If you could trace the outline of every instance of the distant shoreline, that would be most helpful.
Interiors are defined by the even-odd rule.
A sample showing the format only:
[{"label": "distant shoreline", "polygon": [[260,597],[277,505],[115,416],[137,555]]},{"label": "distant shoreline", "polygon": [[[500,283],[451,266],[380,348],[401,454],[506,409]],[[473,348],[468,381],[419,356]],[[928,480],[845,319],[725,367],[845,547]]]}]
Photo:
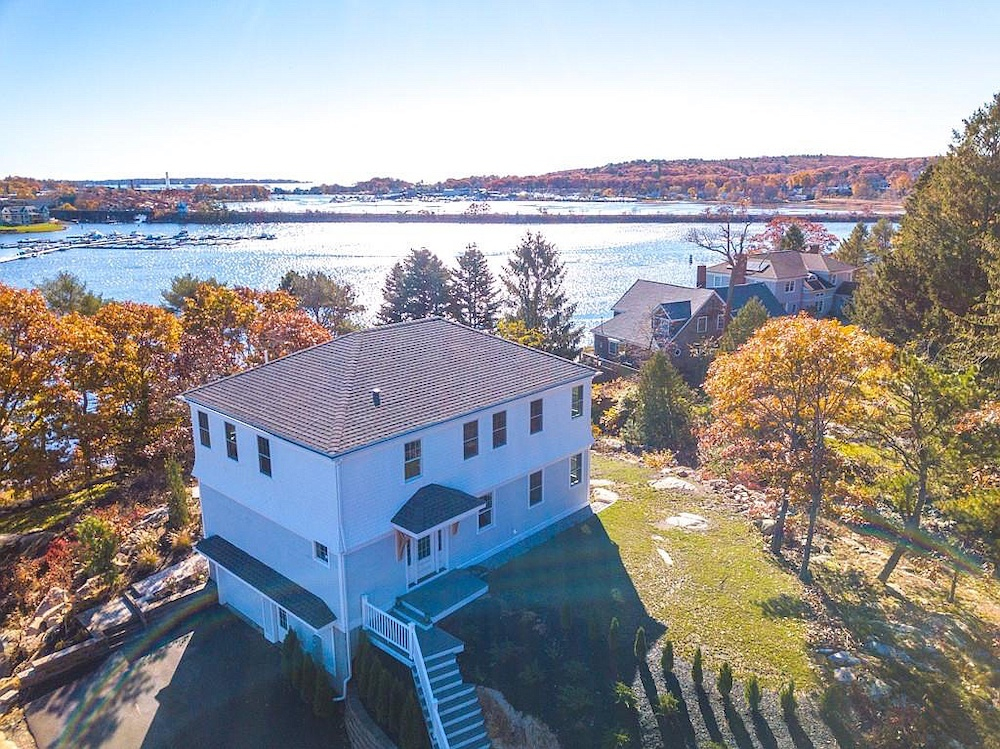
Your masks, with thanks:
[{"label": "distant shoreline", "polygon": [[[296,213],[288,212],[228,211],[210,213],[160,214],[150,218],[148,223],[169,223],[214,225],[231,223],[238,224],[283,223],[420,223],[465,224],[633,224],[724,223],[731,218],[717,213],[673,214],[517,214],[492,213],[473,215],[459,214],[403,213],[389,214],[314,212]],[[821,223],[873,223],[883,218],[899,222],[903,212],[824,212],[791,214],[779,210],[750,214],[749,219],[755,223],[765,223],[773,217],[793,215],[797,219]],[[140,211],[53,211],[59,219],[84,223],[106,223],[110,220],[129,224]]]}]

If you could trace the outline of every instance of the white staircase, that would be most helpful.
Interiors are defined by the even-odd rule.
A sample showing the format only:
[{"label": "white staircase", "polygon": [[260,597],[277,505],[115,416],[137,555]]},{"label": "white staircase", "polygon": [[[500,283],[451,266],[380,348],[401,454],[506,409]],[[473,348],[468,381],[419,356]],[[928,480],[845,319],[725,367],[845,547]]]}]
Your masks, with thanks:
[{"label": "white staircase", "polygon": [[363,621],[372,643],[408,666],[411,670],[433,749],[490,749],[491,744],[487,734],[480,704],[474,686],[463,682],[455,656],[465,648],[463,643],[439,629],[422,623],[427,619],[407,605],[398,605],[389,612],[384,612],[370,604],[363,598]]}]

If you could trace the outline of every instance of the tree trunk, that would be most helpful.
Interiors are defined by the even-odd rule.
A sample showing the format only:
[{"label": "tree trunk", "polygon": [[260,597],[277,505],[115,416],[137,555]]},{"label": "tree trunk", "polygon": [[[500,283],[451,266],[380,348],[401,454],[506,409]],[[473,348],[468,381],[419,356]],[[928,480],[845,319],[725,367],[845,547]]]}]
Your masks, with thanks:
[{"label": "tree trunk", "polygon": [[898,543],[894,549],[882,570],[878,576],[878,580],[883,583],[887,583],[888,579],[903,556],[905,552],[906,548],[904,544]]},{"label": "tree trunk", "polygon": [[918,489],[917,500],[909,517],[904,519],[904,539],[898,543],[878,576],[879,581],[885,584],[903,556],[907,547],[906,541],[911,541],[919,529],[921,514],[927,498],[927,470],[921,466],[918,476]]},{"label": "tree trunk", "polygon": [[809,525],[803,553],[803,557],[799,573],[799,578],[804,582],[809,582],[811,578],[809,571],[809,564],[814,534],[822,497],[822,490],[820,485],[816,481],[811,490],[811,500],[809,510]]},{"label": "tree trunk", "polygon": [[956,591],[959,574],[959,571],[956,567],[953,571],[953,575],[952,579],[949,593],[947,597],[947,602],[951,603],[955,602]]},{"label": "tree trunk", "polygon": [[783,494],[771,542],[771,552],[776,555],[780,555],[783,546],[785,530],[785,523],[789,506],[789,493],[786,487]]},{"label": "tree trunk", "polygon": [[741,252],[734,256],[724,307],[723,334],[728,327],[732,316],[732,307],[734,295],[734,289],[737,284],[745,283],[746,277],[747,258],[745,254]]}]

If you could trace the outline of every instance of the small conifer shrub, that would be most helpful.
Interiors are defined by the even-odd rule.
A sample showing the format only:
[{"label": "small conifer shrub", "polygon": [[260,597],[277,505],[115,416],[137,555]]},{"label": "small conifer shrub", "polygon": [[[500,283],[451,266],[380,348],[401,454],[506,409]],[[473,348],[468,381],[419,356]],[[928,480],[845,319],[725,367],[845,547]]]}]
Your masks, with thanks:
[{"label": "small conifer shrub", "polygon": [[646,639],[644,627],[640,626],[636,631],[633,648],[633,652],[637,662],[641,663],[645,662],[647,649],[646,644]]},{"label": "small conifer shrub", "polygon": [[721,667],[717,679],[716,685],[720,694],[724,700],[729,700],[733,685],[733,676],[730,664],[726,660]]},{"label": "small conifer shrub", "polygon": [[756,675],[751,675],[747,680],[744,686],[744,694],[752,713],[756,714],[759,710],[762,699],[762,693]]},{"label": "small conifer shrub", "polygon": [[674,655],[673,644],[671,640],[667,640],[664,645],[661,656],[661,666],[665,677],[673,672],[674,664]]},{"label": "small conifer shrub", "polygon": [[795,687],[794,679],[790,679],[788,683],[782,686],[779,692],[779,703],[786,719],[793,716],[796,708]]},{"label": "small conifer shrub", "polygon": [[693,661],[691,675],[696,688],[700,690],[702,688],[704,675],[703,672],[703,658],[701,649],[699,646],[696,650]]}]

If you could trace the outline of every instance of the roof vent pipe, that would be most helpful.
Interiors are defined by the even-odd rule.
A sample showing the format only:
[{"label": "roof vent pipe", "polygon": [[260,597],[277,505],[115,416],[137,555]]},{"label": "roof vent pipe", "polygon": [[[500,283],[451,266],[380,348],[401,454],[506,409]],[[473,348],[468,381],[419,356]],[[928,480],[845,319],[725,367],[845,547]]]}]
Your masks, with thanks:
[{"label": "roof vent pipe", "polygon": [[379,388],[374,388],[371,392],[373,406],[377,407],[381,405],[381,391]]}]

